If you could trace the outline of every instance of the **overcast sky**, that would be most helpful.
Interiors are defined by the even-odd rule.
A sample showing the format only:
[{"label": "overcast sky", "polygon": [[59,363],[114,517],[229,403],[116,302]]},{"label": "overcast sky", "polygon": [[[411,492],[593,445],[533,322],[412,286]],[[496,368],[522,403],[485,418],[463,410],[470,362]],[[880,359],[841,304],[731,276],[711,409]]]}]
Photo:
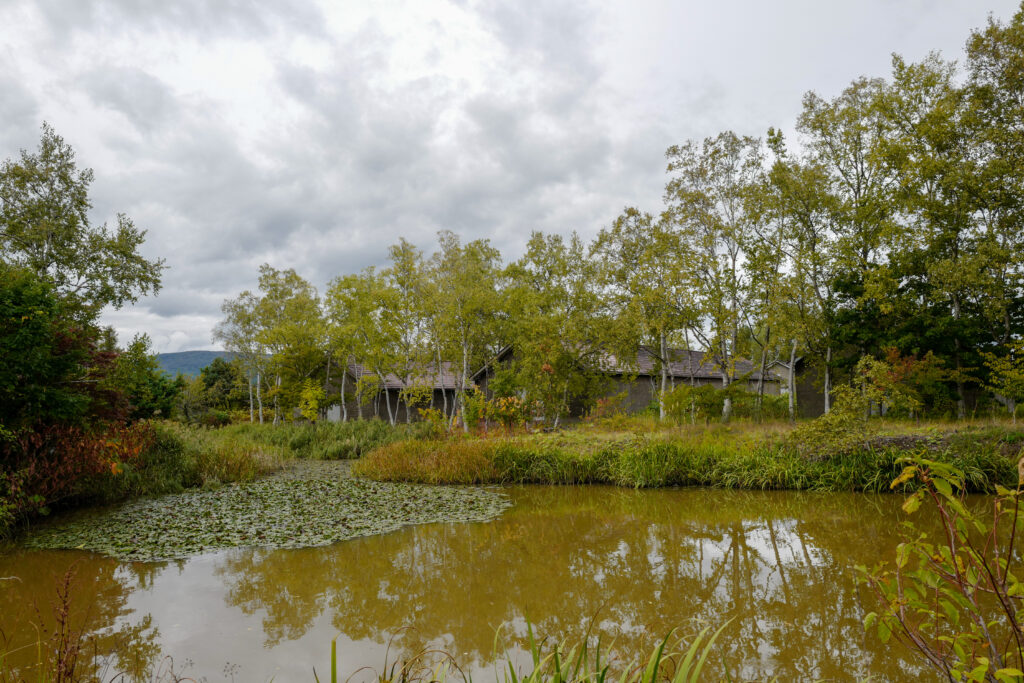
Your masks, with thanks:
[{"label": "overcast sky", "polygon": [[770,125],[791,131],[806,90],[832,97],[858,75],[885,76],[893,51],[914,60],[934,49],[959,60],[969,30],[983,25],[989,13],[1008,20],[1018,5],[1012,0],[677,0],[488,2],[416,0],[318,3],[311,0],[0,0],[0,159],[37,145],[42,121],[47,120],[76,150],[80,164],[94,169],[94,221],[101,223],[124,211],[149,233],[143,253],[167,260],[162,293],[104,317],[126,342],[136,331],[149,333],[158,352],[214,348],[209,336],[224,299],[254,285],[259,264],[295,269],[323,290],[330,278],[384,262],[387,246],[403,236],[430,252],[438,229],[452,229],[465,239],[488,238],[508,258],[517,258],[531,230],[594,235],[628,205],[660,210],[667,146],[729,130],[760,136]]}]

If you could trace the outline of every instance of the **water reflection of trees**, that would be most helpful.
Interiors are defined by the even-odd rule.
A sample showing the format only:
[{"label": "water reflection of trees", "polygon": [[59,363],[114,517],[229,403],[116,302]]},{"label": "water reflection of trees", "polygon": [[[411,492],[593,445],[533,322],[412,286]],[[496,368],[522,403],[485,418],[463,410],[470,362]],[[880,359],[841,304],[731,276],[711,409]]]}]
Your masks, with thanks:
[{"label": "water reflection of trees", "polygon": [[105,672],[107,677],[123,672],[128,680],[143,680],[153,665],[159,663],[160,647],[157,642],[158,633],[150,615],[139,615],[135,620],[126,603],[136,586],[143,587],[157,575],[163,564],[139,564],[123,565],[115,560],[87,553],[44,551],[15,551],[0,555],[0,576],[6,577],[0,586],[0,645],[8,654],[5,665],[16,677],[36,679],[30,672],[39,662],[37,642],[43,640],[43,662],[48,657],[49,639],[56,626],[55,610],[59,608],[59,591],[68,568],[73,568],[70,585],[68,622],[72,632],[82,634],[83,649],[78,670],[82,680],[90,680]]},{"label": "water reflection of trees", "polygon": [[592,487],[523,489],[515,493],[520,504],[492,524],[414,526],[393,534],[300,551],[244,550],[227,554],[218,570],[228,584],[228,602],[251,614],[263,609],[263,625],[268,645],[303,636],[321,614],[328,614],[334,626],[351,638],[383,641],[405,625],[416,630],[403,636],[403,646],[413,651],[428,642],[441,642],[462,658],[486,662],[491,659],[496,627],[511,621],[520,632],[527,616],[541,633],[579,638],[595,614],[599,630],[613,637],[622,653],[639,653],[674,626],[696,627],[737,617],[721,642],[715,657],[746,678],[777,676],[782,680],[837,678],[876,673],[891,679],[910,675],[902,652],[883,647],[864,633],[853,567],[890,557],[897,540],[895,523],[899,500],[889,498],[686,490],[641,492]]}]

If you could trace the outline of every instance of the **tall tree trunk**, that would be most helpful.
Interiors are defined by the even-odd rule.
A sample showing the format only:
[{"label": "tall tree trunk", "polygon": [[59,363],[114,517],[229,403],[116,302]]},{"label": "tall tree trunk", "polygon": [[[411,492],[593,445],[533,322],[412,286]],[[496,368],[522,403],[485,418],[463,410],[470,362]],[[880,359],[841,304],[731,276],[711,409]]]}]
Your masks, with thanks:
[{"label": "tall tree trunk", "polygon": [[831,346],[828,346],[826,352],[826,358],[824,372],[824,413],[827,414],[831,411],[831,373],[832,351]]},{"label": "tall tree trunk", "polygon": [[250,424],[255,422],[254,408],[253,391],[253,384],[251,372],[248,376],[249,403],[250,413]]},{"label": "tall tree trunk", "polygon": [[562,400],[560,409],[556,411],[555,417],[553,423],[553,428],[558,429],[561,415],[563,411],[568,415],[568,405],[567,401],[568,389],[568,382],[566,382],[563,388]]},{"label": "tall tree trunk", "polygon": [[795,377],[795,367],[797,347],[797,341],[795,338],[792,343],[788,372],[788,411],[791,424],[796,422],[796,400]]},{"label": "tall tree trunk", "polygon": [[262,378],[261,373],[257,371],[256,376],[256,395],[258,408],[259,424],[264,424],[264,414],[261,389],[262,385]]},{"label": "tall tree trunk", "polygon": [[469,433],[468,423],[466,419],[465,408],[465,396],[468,377],[468,347],[464,342],[462,346],[462,356],[463,354],[462,370],[460,382],[460,387],[459,400],[464,433]]},{"label": "tall tree trunk", "polygon": [[955,341],[955,366],[957,374],[956,378],[957,404],[957,417],[961,420],[965,419],[966,415],[966,404],[964,392],[964,385],[962,377],[962,370],[961,347],[959,337]]},{"label": "tall tree trunk", "polygon": [[328,353],[327,358],[326,372],[324,386],[324,406],[321,417],[326,420],[327,418],[327,412],[329,408],[329,401],[327,400],[329,396],[330,377],[332,354]]},{"label": "tall tree trunk", "polygon": [[696,385],[695,380],[695,371],[692,364],[692,354],[689,347],[688,327],[684,329],[687,358],[687,370],[689,377],[691,392],[691,424],[695,425],[696,413],[696,404],[693,392]]},{"label": "tall tree trunk", "polygon": [[274,399],[274,417],[273,424],[275,425],[280,424],[281,420],[280,407],[280,403],[279,399],[281,384],[281,377],[278,373],[276,377]]},{"label": "tall tree trunk", "polygon": [[[406,411],[405,420],[406,424],[411,424],[411,410],[410,405],[408,399],[408,394],[406,393],[403,399],[402,399],[405,406]],[[411,380],[411,375],[407,374],[405,383],[406,387],[407,392],[409,387]]]},{"label": "tall tree trunk", "polygon": [[[446,424],[448,420],[448,404],[447,389],[444,384],[443,379],[443,366],[441,358],[440,346],[435,342],[434,346],[437,374],[441,381],[442,409],[442,414],[446,417]],[[431,407],[434,408],[434,402],[432,397]]]},{"label": "tall tree trunk", "polygon": [[[728,356],[724,348],[726,343],[722,341],[722,371],[723,391],[728,390],[730,385],[730,380]],[[732,412],[732,399],[728,395],[723,399],[722,420],[723,423],[730,423]]]},{"label": "tall tree trunk", "polygon": [[390,401],[390,393],[386,386],[385,377],[378,371],[378,377],[381,383],[381,393],[382,393],[386,404],[389,422],[391,426],[394,426],[396,421],[395,417]]},{"label": "tall tree trunk", "polygon": [[770,327],[767,327],[765,335],[765,340],[761,350],[760,367],[757,390],[756,407],[757,421],[762,422],[762,415],[764,388],[764,379],[766,368],[767,347],[770,341]]},{"label": "tall tree trunk", "polygon": [[346,362],[342,372],[341,386],[340,391],[340,397],[342,417],[342,422],[347,422],[347,403],[345,393],[346,385],[346,381],[348,373],[348,363]]},{"label": "tall tree trunk", "polygon": [[963,420],[966,416],[966,404],[964,390],[964,385],[962,375],[962,360],[961,355],[962,351],[959,327],[959,322],[961,315],[960,295],[955,294],[952,296],[953,310],[953,316],[957,324],[956,336],[954,340],[955,344],[955,365],[957,373],[956,383],[957,397],[957,409],[958,419]]},{"label": "tall tree trunk", "polygon": [[662,330],[659,336],[661,360],[661,383],[659,397],[659,419],[663,422],[666,418],[665,396],[668,386],[668,369],[667,346],[666,333]]}]

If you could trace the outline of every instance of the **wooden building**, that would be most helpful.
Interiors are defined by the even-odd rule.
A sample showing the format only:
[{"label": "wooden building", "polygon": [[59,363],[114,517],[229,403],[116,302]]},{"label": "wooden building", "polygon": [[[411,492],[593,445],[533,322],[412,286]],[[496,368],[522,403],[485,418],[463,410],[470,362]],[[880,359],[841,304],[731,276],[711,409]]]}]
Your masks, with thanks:
[{"label": "wooden building", "polygon": [[[626,412],[640,412],[656,400],[661,381],[660,367],[655,355],[646,347],[641,347],[635,360],[627,362],[614,356],[606,356],[602,364],[604,373],[609,379],[610,385],[604,396],[610,397],[626,393],[623,407]],[[715,362],[702,351],[679,349],[670,349],[671,361],[668,365],[668,378],[670,388],[682,384],[724,386],[722,372]],[[471,379],[490,397],[489,382],[494,376],[496,368],[511,362],[513,350],[510,346],[504,348],[493,360],[474,374]],[[757,391],[760,372],[751,361],[741,358],[735,360],[733,378],[750,391]],[[769,367],[765,371],[764,394],[775,395],[784,394],[786,377]],[[576,417],[581,410],[581,406],[569,411]]]},{"label": "wooden building", "polygon": [[[359,419],[360,413],[364,419],[377,417],[389,421],[388,401],[396,423],[418,419],[415,407],[412,415],[408,415],[406,405],[401,399],[401,393],[407,386],[428,387],[431,393],[431,401],[429,407],[446,410],[451,415],[457,400],[460,379],[459,370],[450,362],[441,362],[439,372],[436,364],[428,365],[422,375],[411,378],[408,383],[392,373],[385,374],[382,383],[376,373],[358,363],[348,363],[344,385],[344,407],[340,401],[342,383],[340,379],[332,379],[332,390],[327,402],[332,403],[327,411],[327,421],[340,422],[347,415],[348,420]],[[365,397],[369,402],[361,406],[356,397],[357,382],[364,377],[369,377],[382,385],[379,391]]]}]

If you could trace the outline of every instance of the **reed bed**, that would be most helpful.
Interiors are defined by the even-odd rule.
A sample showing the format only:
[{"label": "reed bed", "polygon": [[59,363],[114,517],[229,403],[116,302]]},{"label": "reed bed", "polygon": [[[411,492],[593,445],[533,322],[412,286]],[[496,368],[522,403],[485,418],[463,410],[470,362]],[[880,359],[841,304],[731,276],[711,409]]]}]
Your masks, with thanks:
[{"label": "reed bed", "polygon": [[354,474],[378,480],[447,484],[610,484],[629,487],[702,486],[726,488],[837,491],[886,491],[903,466],[900,459],[917,452],[953,464],[964,471],[970,491],[990,492],[996,484],[1015,485],[1024,432],[1002,427],[978,427],[937,430],[930,426],[913,432],[902,427],[896,432],[880,432],[860,447],[836,453],[808,454],[784,432],[775,428],[703,429],[668,430],[651,434],[615,434],[577,430],[558,434],[395,442],[376,449],[353,466]]}]

